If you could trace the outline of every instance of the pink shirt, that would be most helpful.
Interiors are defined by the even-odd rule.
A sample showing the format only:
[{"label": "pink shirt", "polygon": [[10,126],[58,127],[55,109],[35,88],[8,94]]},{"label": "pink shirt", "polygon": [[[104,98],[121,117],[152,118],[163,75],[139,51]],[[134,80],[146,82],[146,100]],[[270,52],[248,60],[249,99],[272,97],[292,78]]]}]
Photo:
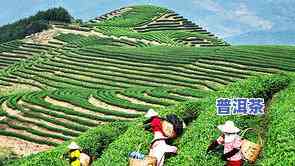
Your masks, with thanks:
[{"label": "pink shirt", "polygon": [[[240,137],[239,136],[234,139],[234,141],[227,143],[224,142],[224,139],[221,135],[217,140],[218,143],[220,144],[224,144],[224,154],[229,152],[235,148],[240,149],[242,144],[242,141]],[[242,160],[242,156],[241,151],[240,151],[235,154],[235,155],[230,158],[227,159],[230,161],[235,161]]]},{"label": "pink shirt", "polygon": [[[164,166],[165,154],[168,153],[176,153],[177,151],[177,147],[166,144],[165,140],[161,140],[154,142],[150,150],[149,155],[157,158],[157,166]],[[156,131],[154,134],[154,139],[165,138],[165,136],[161,133],[163,132]]]}]

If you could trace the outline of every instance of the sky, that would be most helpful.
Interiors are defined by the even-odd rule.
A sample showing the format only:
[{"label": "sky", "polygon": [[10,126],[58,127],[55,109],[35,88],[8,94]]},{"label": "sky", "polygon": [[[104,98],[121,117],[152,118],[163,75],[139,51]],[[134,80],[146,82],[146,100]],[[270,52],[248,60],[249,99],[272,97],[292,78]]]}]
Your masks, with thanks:
[{"label": "sky", "polygon": [[258,31],[282,31],[295,30],[295,0],[2,0],[0,8],[1,13],[0,18],[0,25],[7,24],[28,16],[33,15],[40,10],[44,10],[49,8],[61,6],[65,8],[76,18],[88,20],[105,13],[124,6],[146,4],[150,4],[165,7],[174,10],[179,14],[201,26],[220,37],[224,38],[238,35],[249,32]]}]

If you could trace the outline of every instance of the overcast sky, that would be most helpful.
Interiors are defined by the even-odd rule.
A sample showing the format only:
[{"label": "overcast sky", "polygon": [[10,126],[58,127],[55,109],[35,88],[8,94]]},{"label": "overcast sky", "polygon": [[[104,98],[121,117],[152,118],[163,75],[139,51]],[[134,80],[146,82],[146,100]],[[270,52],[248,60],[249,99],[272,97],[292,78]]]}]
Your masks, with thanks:
[{"label": "overcast sky", "polygon": [[295,0],[2,0],[0,8],[1,13],[0,18],[0,26],[34,14],[40,10],[61,6],[65,8],[76,18],[80,18],[84,20],[88,20],[112,10],[125,6],[141,4],[151,4],[168,8],[173,10],[196,23],[202,26],[220,37],[227,37],[253,31],[264,31],[295,30]]}]

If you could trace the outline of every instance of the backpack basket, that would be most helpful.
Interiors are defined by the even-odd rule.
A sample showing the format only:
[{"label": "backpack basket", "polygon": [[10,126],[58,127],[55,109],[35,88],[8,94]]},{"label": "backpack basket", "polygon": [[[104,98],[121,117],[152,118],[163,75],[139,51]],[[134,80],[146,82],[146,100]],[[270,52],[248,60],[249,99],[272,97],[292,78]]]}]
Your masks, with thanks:
[{"label": "backpack basket", "polygon": [[255,131],[257,134],[258,138],[257,143],[255,143],[245,139],[242,141],[241,150],[242,153],[245,160],[246,159],[249,163],[254,164],[257,159],[262,149],[262,139],[260,134],[256,129],[252,128],[248,128],[241,133],[241,137],[244,137],[245,133],[249,131]]},{"label": "backpack basket", "polygon": [[[145,156],[144,159],[137,159],[129,157],[129,166],[155,166],[157,165],[157,161],[156,157],[151,156],[147,155],[149,156]],[[139,150],[142,145],[141,143],[138,147],[137,152],[139,152]]]},{"label": "backpack basket", "polygon": [[137,159],[129,158],[129,166],[156,166],[157,164],[157,159],[155,157],[151,156],[146,156],[143,160]]}]

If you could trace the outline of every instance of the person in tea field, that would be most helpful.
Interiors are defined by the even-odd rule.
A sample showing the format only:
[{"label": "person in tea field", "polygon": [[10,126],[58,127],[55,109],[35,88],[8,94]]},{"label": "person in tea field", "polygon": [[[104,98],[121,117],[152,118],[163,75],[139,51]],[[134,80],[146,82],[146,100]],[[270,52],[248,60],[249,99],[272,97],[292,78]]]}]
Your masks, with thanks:
[{"label": "person in tea field", "polygon": [[147,126],[145,126],[146,130],[148,127],[152,131],[154,135],[154,139],[152,141],[150,149],[149,156],[154,156],[157,160],[157,166],[164,166],[165,154],[169,153],[176,154],[177,150],[177,147],[173,146],[167,144],[167,140],[173,138],[174,138],[181,133],[184,126],[182,121],[174,115],[170,115],[168,116],[164,119],[159,117],[157,112],[152,109],[150,109],[145,116],[145,117],[150,118],[144,124],[151,123]]},{"label": "person in tea field", "polygon": [[221,158],[225,161],[227,161],[226,166],[242,166],[243,164],[242,154],[240,148],[241,150],[242,141],[241,137],[237,134],[240,132],[240,129],[236,127],[232,121],[226,121],[225,124],[221,125],[218,126],[218,128],[222,133],[222,135],[216,140],[211,143],[208,148],[207,151],[208,152],[215,149],[218,145],[224,145],[224,153]]},{"label": "person in tea field", "polygon": [[82,152],[80,146],[75,143],[76,142],[71,142],[71,143],[68,147],[69,151],[65,154],[64,155],[63,157],[69,159],[70,165],[73,166],[90,166],[91,162],[91,158],[85,153]]}]

